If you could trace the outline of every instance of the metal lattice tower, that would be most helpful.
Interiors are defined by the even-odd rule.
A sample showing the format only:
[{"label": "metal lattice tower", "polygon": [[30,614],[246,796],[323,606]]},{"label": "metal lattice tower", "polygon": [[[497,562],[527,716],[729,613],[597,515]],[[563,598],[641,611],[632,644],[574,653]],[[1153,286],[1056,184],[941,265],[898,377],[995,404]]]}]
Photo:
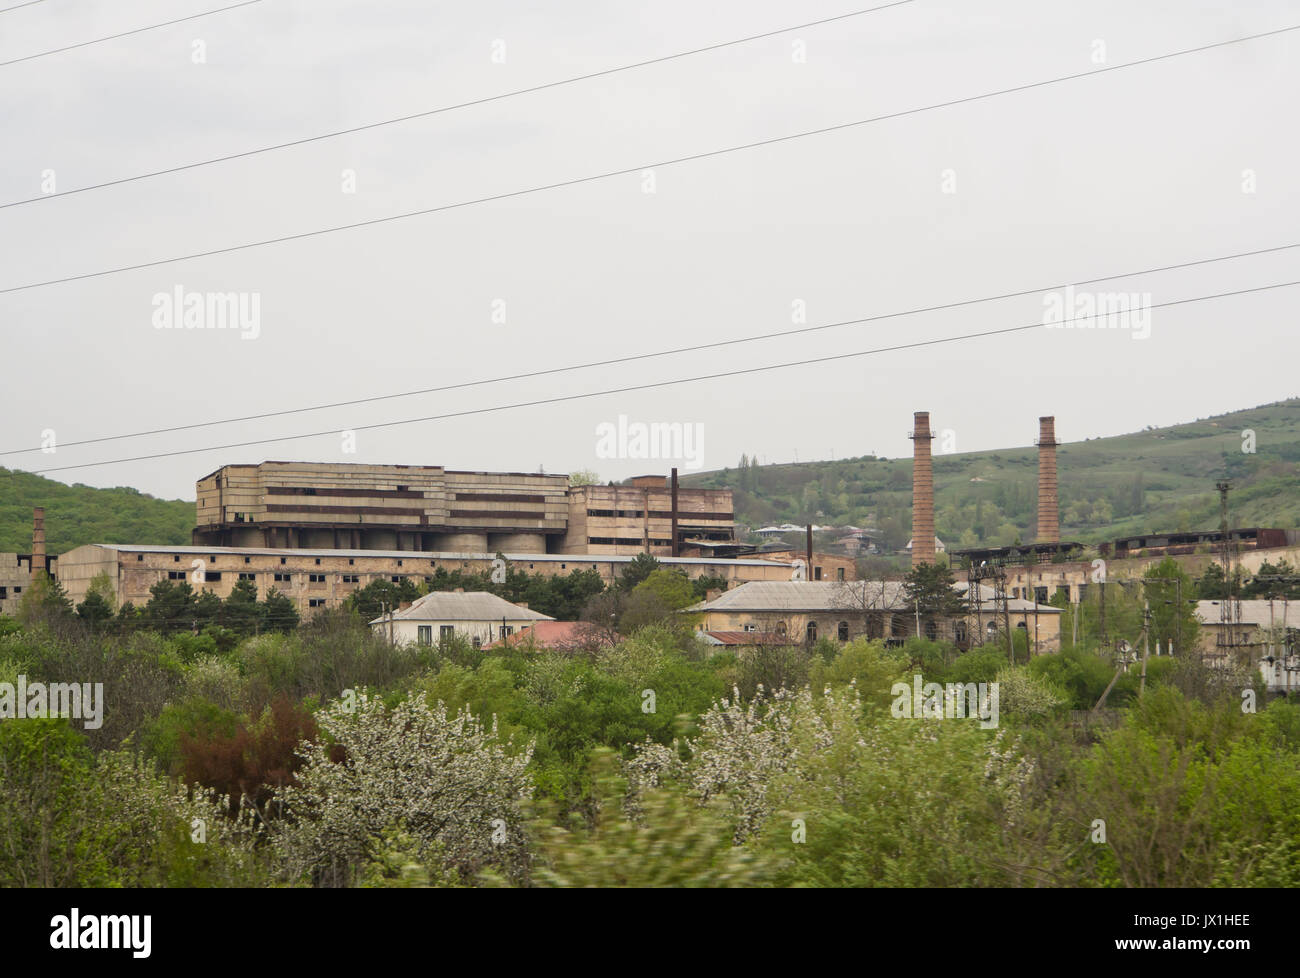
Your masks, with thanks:
[{"label": "metal lattice tower", "polygon": [[968,568],[968,598],[973,594],[972,602],[975,610],[976,625],[980,635],[979,644],[984,644],[986,635],[983,630],[981,608],[983,600],[983,583],[987,581],[993,589],[993,606],[991,623],[1001,620],[1001,627],[1006,638],[1009,658],[1014,658],[1014,648],[1011,630],[1005,571],[1001,561],[991,560]]},{"label": "metal lattice tower", "polygon": [[1215,486],[1220,496],[1220,559],[1225,579],[1225,598],[1220,603],[1220,628],[1216,643],[1219,654],[1229,661],[1233,656],[1233,651],[1239,643],[1237,627],[1239,615],[1235,590],[1235,555],[1229,527],[1229,494],[1232,484],[1227,480],[1219,480]]}]

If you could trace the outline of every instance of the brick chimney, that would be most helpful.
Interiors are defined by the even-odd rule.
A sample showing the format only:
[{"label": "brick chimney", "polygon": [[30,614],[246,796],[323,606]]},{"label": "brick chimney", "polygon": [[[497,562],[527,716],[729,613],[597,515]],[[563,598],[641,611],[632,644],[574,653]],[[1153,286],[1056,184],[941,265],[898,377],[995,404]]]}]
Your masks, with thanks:
[{"label": "brick chimney", "polygon": [[914,412],[914,431],[910,436],[914,443],[912,539],[911,566],[915,568],[923,563],[934,564],[936,559],[935,542],[933,475],[931,449],[932,436],[928,412]]},{"label": "brick chimney", "polygon": [[44,572],[46,568],[46,546],[44,522],[45,511],[43,507],[34,507],[31,564],[31,576],[33,583],[38,579],[38,575]]},{"label": "brick chimney", "polygon": [[1038,442],[1039,461],[1038,474],[1038,501],[1037,542],[1056,543],[1060,542],[1056,451],[1058,443],[1055,438],[1054,416],[1039,417],[1040,428]]}]

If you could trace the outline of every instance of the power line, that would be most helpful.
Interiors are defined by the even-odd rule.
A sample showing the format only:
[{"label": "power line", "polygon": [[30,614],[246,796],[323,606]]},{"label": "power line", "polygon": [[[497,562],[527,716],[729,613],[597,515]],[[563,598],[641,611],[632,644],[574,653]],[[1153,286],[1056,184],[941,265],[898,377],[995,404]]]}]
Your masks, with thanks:
[{"label": "power line", "polygon": [[262,0],[245,0],[229,6],[191,15],[162,23],[146,26],[121,33],[61,47],[0,63],[0,68],[56,54],[134,35],[224,12],[253,4],[262,2]]},{"label": "power line", "polygon": [[3,13],[44,2],[44,0],[28,0],[28,2],[18,4],[10,7],[0,8],[0,13]]},{"label": "power line", "polygon": [[[353,426],[345,430],[366,431],[559,403],[758,373],[794,367],[814,365],[904,350],[1044,328],[1042,320],[1027,324],[949,337],[900,344],[869,350],[733,370],[624,387],[453,412],[431,416]],[[332,428],[327,430],[121,458],[34,470],[30,474],[38,474],[157,459],[338,435],[340,429]],[[1297,280],[1148,305],[1148,309],[1170,307],[1300,285]],[[1065,318],[1055,325],[1092,320],[1095,316]]]},{"label": "power line", "polygon": [[[1182,269],[1224,261],[1273,253],[1300,247],[1295,243],[1104,276],[1083,280],[922,307],[891,313],[658,351],[532,371],[405,392],[377,395],[298,408],[292,408],[224,419],[65,442],[60,447],[67,448],[272,418],[443,392],[594,368],[618,365],[654,358],[701,351],[765,340],[807,334],[850,325],[861,325],[908,316],[1027,296],[1073,286],[1082,286],[1118,279]],[[0,451],[0,457],[42,451],[41,446],[27,449]]]},{"label": "power line", "polygon": [[194,253],[0,289],[0,295],[149,268],[315,237],[336,232],[350,230],[578,185],[655,168],[696,161],[812,136],[826,134],[942,108],[946,108],[1142,65],[1298,30],[1300,25],[1289,27],[1214,43],[1117,65],[1030,83],[996,91],[835,125],[625,168],[383,217]]},{"label": "power line", "polygon": [[0,209],[10,208],[207,166],[423,118],[563,86],[772,37],[799,30],[803,30],[911,3],[916,0],[898,0],[887,5],[859,10],[819,20],[642,61],[456,104],[285,142],[210,159],[189,163],[56,193],[0,204]]}]

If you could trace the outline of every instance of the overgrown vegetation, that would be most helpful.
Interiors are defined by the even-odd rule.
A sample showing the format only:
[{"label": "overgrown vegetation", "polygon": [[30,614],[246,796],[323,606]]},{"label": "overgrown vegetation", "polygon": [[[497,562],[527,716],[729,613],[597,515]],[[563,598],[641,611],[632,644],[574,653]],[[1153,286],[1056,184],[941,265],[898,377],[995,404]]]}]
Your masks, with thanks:
[{"label": "overgrown vegetation", "polygon": [[[1191,655],[1151,658],[1143,693],[1136,668],[1122,674],[1091,638],[1014,667],[1001,647],[961,652],[947,643],[912,639],[895,649],[867,640],[718,652],[703,644],[670,613],[603,648],[558,654],[509,647],[479,651],[455,640],[436,647],[393,647],[348,609],[321,616],[291,632],[242,632],[224,643],[168,628],[92,629],[52,597],[23,620],[0,620],[0,683],[103,683],[103,724],[94,730],[75,719],[0,720],[0,885],[583,886],[1286,886],[1300,881],[1300,704],[1266,700],[1252,676],[1202,667]],[[977,718],[909,719],[897,717],[897,682],[910,689],[917,674],[928,683],[999,683],[1000,723],[986,730]],[[662,604],[693,598],[673,580],[656,590],[656,567],[601,598],[649,595]],[[1091,712],[1108,687],[1106,711]]]}]

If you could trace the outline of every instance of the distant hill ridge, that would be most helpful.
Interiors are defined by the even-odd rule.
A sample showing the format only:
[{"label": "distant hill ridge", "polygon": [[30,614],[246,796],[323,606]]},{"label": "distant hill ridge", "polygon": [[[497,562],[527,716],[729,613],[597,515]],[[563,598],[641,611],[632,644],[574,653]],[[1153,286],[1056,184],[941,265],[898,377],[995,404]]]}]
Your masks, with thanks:
[{"label": "distant hill ridge", "polygon": [[[1300,399],[1293,399],[1177,425],[1064,444],[1057,451],[1062,538],[1091,543],[1136,533],[1217,528],[1220,514],[1213,482],[1226,474],[1233,482],[1230,521],[1237,526],[1300,527]],[[904,546],[911,533],[911,457],[886,460],[863,457],[840,460],[737,467],[686,476],[687,486],[734,488],[737,519],[753,527],[789,522],[877,527],[891,550]],[[1037,499],[1037,450],[1031,444],[992,451],[935,455],[936,531],[949,547],[1008,544],[1033,539]]]},{"label": "distant hill ridge", "polygon": [[42,506],[46,509],[47,553],[58,554],[88,543],[118,543],[189,544],[195,517],[195,503],[181,500],[161,500],[128,487],[101,489],[79,484],[71,486],[37,475],[0,468],[0,552],[29,552],[31,545],[33,507]]},{"label": "distant hill ridge", "polygon": [[[1124,435],[1061,444],[1058,454],[1062,537],[1090,543],[1138,533],[1217,527],[1219,518],[1214,482],[1226,473],[1233,481],[1231,522],[1238,526],[1300,527],[1300,402],[1298,398],[1164,428],[1150,428]],[[688,475],[682,481],[689,486],[734,489],[737,519],[752,526],[790,522],[878,527],[890,548],[903,547],[910,535],[911,457],[885,460],[862,457],[841,460],[738,467]],[[88,543],[188,544],[196,513],[192,501],[158,499],[129,488],[99,489],[79,484],[71,486],[36,475],[0,468],[0,552],[27,552],[30,548],[32,507],[46,507],[47,549],[54,555]],[[934,457],[937,533],[949,547],[1007,544],[1032,538],[1036,517],[1036,449],[1028,446]],[[1068,426],[1068,418],[1060,416],[1057,429]]]}]

